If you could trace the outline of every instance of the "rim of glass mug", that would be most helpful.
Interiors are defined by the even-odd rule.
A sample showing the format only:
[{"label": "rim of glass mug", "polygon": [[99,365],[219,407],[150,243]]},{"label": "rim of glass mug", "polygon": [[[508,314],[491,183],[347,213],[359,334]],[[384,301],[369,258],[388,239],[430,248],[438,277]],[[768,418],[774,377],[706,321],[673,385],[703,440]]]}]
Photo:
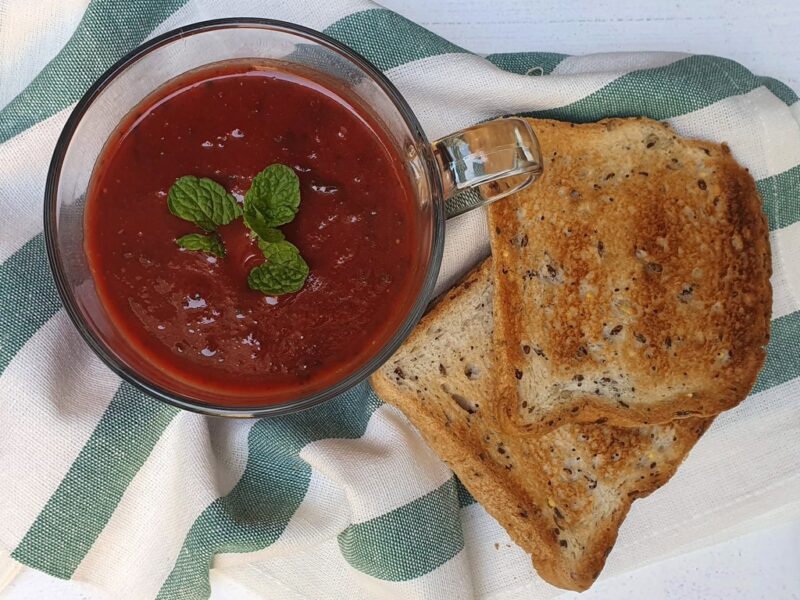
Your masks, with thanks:
[{"label": "rim of glass mug", "polygon": [[[155,398],[180,408],[212,416],[253,417],[284,414],[309,408],[341,394],[364,380],[389,358],[410,333],[428,306],[440,269],[444,244],[445,219],[500,199],[529,185],[543,170],[537,139],[526,120],[511,117],[483,123],[454,133],[431,143],[405,99],[383,73],[351,48],[326,35],[303,26],[283,21],[257,18],[225,18],[195,23],[169,31],[142,44],[124,56],[102,74],[87,90],[69,117],[56,144],[47,177],[44,198],[44,233],[49,264],[55,280],[57,290],[71,321],[95,354],[118,376]],[[93,332],[82,312],[67,274],[59,243],[59,185],[66,156],[77,129],[89,109],[111,83],[127,69],[155,50],[191,36],[222,29],[262,28],[292,35],[335,52],[367,75],[394,106],[414,140],[428,172],[433,220],[430,255],[425,275],[412,306],[397,329],[370,358],[328,388],[277,404],[234,406],[209,403],[167,389],[151,381],[127,364]],[[447,201],[463,190],[468,192],[446,206]],[[487,136],[503,143],[486,146]]]}]

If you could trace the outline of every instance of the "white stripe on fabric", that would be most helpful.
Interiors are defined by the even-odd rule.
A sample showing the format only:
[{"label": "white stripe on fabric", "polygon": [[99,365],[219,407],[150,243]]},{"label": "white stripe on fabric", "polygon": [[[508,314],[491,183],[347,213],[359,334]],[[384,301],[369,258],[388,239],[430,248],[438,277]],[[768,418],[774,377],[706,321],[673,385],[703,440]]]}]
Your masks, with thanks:
[{"label": "white stripe on fabric", "polygon": [[0,549],[0,596],[10,583],[23,571],[24,567],[19,563],[10,557],[9,553],[4,550]]},{"label": "white stripe on fabric", "polygon": [[184,25],[201,21],[236,16],[260,16],[303,24],[308,27],[321,29],[354,12],[377,7],[374,3],[368,0],[350,0],[346,2],[322,2],[307,0],[296,0],[289,2],[278,0],[198,0],[186,4],[160,24],[152,33],[148,39]]},{"label": "white stripe on fabric", "polygon": [[402,506],[436,489],[450,479],[452,474],[438,458],[414,429],[408,427],[405,417],[391,406],[383,405],[372,414],[363,437],[356,439],[326,439],[310,443],[301,450],[300,457],[334,484],[344,489],[352,523],[364,522]]},{"label": "white stripe on fabric", "polygon": [[771,280],[773,287],[773,311],[772,318],[775,319],[800,310],[800,242],[800,221],[789,226],[770,233],[773,271]]},{"label": "white stripe on fabric", "polygon": [[[258,598],[273,600],[302,600],[322,598],[329,598],[353,600],[374,600],[374,596],[368,595],[355,584],[353,570],[341,554],[336,537],[324,541],[304,552],[273,556],[265,560],[253,562],[223,569],[225,574]],[[222,569],[214,569],[211,574],[218,572]]]},{"label": "white stripe on fabric", "polygon": [[210,569],[209,574],[209,582],[211,590],[210,600],[269,600],[273,598],[283,600],[308,600],[308,599],[283,590],[273,593],[272,587],[273,581],[250,589],[239,579],[231,576],[231,573],[218,569]]},{"label": "white stripe on fabric", "polygon": [[4,106],[26,87],[45,66],[63,47],[75,31],[89,3],[89,0],[36,0],[35,7],[30,0],[9,0],[0,5],[0,88],[0,108]]},{"label": "white stripe on fabric", "polygon": [[[484,598],[497,594],[497,598],[509,599],[522,598],[548,598],[564,592],[548,584],[538,577],[531,563],[531,557],[514,543],[500,524],[483,509],[479,504],[475,503],[462,509],[460,514],[464,536],[464,549],[474,591],[477,597]],[[533,588],[519,588],[523,582],[533,582]]]},{"label": "white stripe on fabric", "polygon": [[0,471],[0,515],[6,515],[0,522],[0,545],[8,549],[15,548],[59,484],[95,428],[119,385],[119,379],[105,367],[83,341],[62,309],[43,325],[11,361],[0,377],[0,423],[5,424],[0,440],[0,455],[3,467]]},{"label": "white stripe on fabric", "polygon": [[347,497],[343,488],[337,485],[318,472],[312,471],[308,489],[300,505],[291,518],[285,530],[277,540],[265,549],[249,553],[229,553],[216,555],[213,563],[215,568],[227,568],[244,563],[253,563],[269,560],[271,557],[296,554],[316,545],[321,540],[334,538],[351,523]]},{"label": "white stripe on fabric", "polygon": [[686,53],[674,52],[618,52],[614,53],[602,53],[586,55],[567,56],[553,70],[551,75],[580,75],[602,73],[623,74],[634,70],[649,69],[666,66],[691,55]]},{"label": "white stripe on fabric", "polygon": [[453,286],[464,274],[481,260],[491,253],[490,247],[487,214],[486,209],[477,209],[448,220],[446,224],[446,233],[442,263],[434,292],[434,297]]},{"label": "white stripe on fabric", "polygon": [[[791,126],[790,109],[764,86],[744,94],[730,97],[698,110],[668,120],[678,133],[687,137],[725,142],[729,145],[736,160],[747,167],[756,180],[782,173],[800,163],[800,125]],[[754,131],[754,119],[761,123],[762,131]]]},{"label": "white stripe on fabric", "polygon": [[[189,530],[197,518],[216,498],[227,495],[238,481],[246,467],[248,436],[255,420],[206,419],[194,413],[180,412],[170,423],[154,447],[149,457],[131,482],[107,524],[73,575],[74,579],[90,581],[117,598],[151,598],[156,596],[163,582],[171,572]],[[141,565],[148,565],[148,577],[141,577]]]},{"label": "white stripe on fabric", "polygon": [[42,230],[42,213],[44,190],[49,165],[56,142],[67,119],[74,107],[70,107],[37,124],[4,143],[0,147],[0,215],[13,215],[13,226],[4,225],[2,231],[3,242],[0,246],[0,265]]},{"label": "white stripe on fabric", "polygon": [[376,598],[391,600],[402,598],[404,600],[425,600],[433,598],[455,598],[466,600],[476,597],[475,590],[472,584],[472,575],[464,549],[434,570],[422,576],[406,581],[388,581],[379,579],[356,570],[350,567],[355,582],[365,592],[367,597],[371,599]]}]

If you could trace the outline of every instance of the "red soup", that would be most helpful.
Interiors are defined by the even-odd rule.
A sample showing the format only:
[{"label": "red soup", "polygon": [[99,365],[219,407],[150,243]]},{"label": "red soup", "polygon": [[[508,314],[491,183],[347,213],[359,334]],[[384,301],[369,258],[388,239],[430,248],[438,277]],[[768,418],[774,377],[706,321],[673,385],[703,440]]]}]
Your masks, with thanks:
[{"label": "red soup", "polygon": [[[411,295],[415,230],[413,193],[401,160],[371,115],[343,94],[324,87],[299,74],[271,66],[227,62],[187,74],[153,93],[120,124],[98,160],[87,200],[85,247],[101,303],[126,344],[154,368],[192,389],[237,396],[241,405],[280,402],[327,387],[364,362],[397,326]],[[289,166],[299,178],[301,202],[296,218],[280,230],[298,248],[310,270],[301,290],[273,297],[248,287],[249,270],[266,260],[240,218],[216,230],[227,252],[224,258],[178,248],[175,240],[189,233],[201,233],[195,225],[171,214],[166,201],[171,185],[186,174],[216,180],[240,202],[257,173],[274,162]]]}]

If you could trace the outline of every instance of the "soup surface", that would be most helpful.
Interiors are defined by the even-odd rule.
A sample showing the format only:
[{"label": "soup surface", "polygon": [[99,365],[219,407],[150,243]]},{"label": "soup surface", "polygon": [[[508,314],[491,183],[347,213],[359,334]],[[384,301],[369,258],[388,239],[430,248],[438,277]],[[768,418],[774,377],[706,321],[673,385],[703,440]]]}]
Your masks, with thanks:
[{"label": "soup surface", "polygon": [[[87,202],[85,249],[104,310],[129,345],[159,370],[195,388],[238,394],[242,405],[286,401],[299,394],[326,387],[364,362],[396,327],[409,301],[415,237],[413,192],[401,161],[373,118],[345,97],[298,74],[270,65],[222,63],[183,75],[151,95],[122,122],[107,144],[95,168]],[[295,219],[280,230],[297,247],[310,270],[300,291],[273,297],[248,287],[248,273],[266,259],[240,218],[217,229],[227,254],[223,257],[178,248],[175,239],[199,231],[195,225],[173,215],[168,208],[167,195],[175,180],[186,175],[213,179],[241,202],[255,175],[274,162],[289,166],[299,177],[301,204]]]}]

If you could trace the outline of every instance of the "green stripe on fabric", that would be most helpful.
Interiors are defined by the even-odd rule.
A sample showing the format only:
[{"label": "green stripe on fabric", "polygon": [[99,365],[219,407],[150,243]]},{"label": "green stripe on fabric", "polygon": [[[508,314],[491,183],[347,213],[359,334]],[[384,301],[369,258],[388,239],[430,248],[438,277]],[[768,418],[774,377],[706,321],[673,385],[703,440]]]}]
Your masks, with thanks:
[{"label": "green stripe on fabric", "polygon": [[782,82],[771,77],[764,77],[760,77],[761,83],[788,106],[790,106],[798,101],[798,96],[793,89]]},{"label": "green stripe on fabric", "polygon": [[0,113],[0,143],[4,142],[35,124],[44,120],[77,101],[99,76],[116,61],[139,44],[170,15],[185,4],[187,0],[92,0],[76,30],[67,43],[23,91],[14,98]]},{"label": "green stripe on fabric", "polygon": [[468,53],[467,51],[435,35],[413,22],[389,10],[378,8],[354,13],[345,17],[326,28],[323,32],[358,52],[382,71],[413,61],[437,55],[449,53]]},{"label": "green stripe on fabric", "polygon": [[800,166],[796,166],[788,171],[760,180],[756,184],[763,200],[764,210],[767,216],[770,230],[784,228],[800,220]]},{"label": "green stripe on fabric", "polygon": [[56,490],[12,554],[14,559],[26,565],[64,579],[70,578],[107,523],[132,479],[142,466],[166,427],[179,410],[153,399],[126,383],[122,383],[92,434]]},{"label": "green stripe on fabric", "polygon": [[313,441],[330,438],[357,438],[363,435],[372,414],[382,403],[366,382],[319,406],[293,415],[262,419],[253,426],[248,439],[248,460],[244,473],[235,487],[227,496],[217,499],[198,517],[188,533],[175,565],[157,596],[162,599],[207,598],[210,593],[208,574],[214,554],[252,552],[267,547],[279,538],[305,496],[311,476],[311,466],[298,456],[301,449]]},{"label": "green stripe on fabric", "polygon": [[470,505],[475,503],[476,501],[469,491],[464,486],[460,480],[456,479],[456,482],[458,498],[459,507],[463,508]]},{"label": "green stripe on fabric", "polygon": [[764,85],[765,81],[734,61],[718,57],[698,55],[685,58],[665,66],[634,71],[618,78],[594,93],[568,105],[551,109],[526,113],[527,115],[542,118],[552,118],[582,123],[610,117],[647,116],[654,119],[664,120],[698,110],[729,97],[746,93]]},{"label": "green stripe on fabric", "polygon": [[459,500],[455,480],[451,479],[437,489],[403,506],[368,521],[350,526],[338,535],[338,543],[343,556],[352,567],[368,575],[387,581],[405,581],[419,577],[436,569],[457,554],[463,547],[464,543],[459,514]]},{"label": "green stripe on fabric", "polygon": [[771,335],[767,350],[767,358],[751,393],[758,393],[777,386],[797,377],[800,372],[800,311],[795,312],[775,319],[771,322]]},{"label": "green stripe on fabric", "polygon": [[43,234],[38,234],[0,265],[0,375],[4,371],[14,356],[42,325],[43,325],[62,307],[47,263]]},{"label": "green stripe on fabric", "polygon": [[522,75],[549,75],[562,60],[569,55],[564,54],[543,52],[522,52],[518,53],[504,53],[490,54],[484,58],[499,68],[506,71]]}]

